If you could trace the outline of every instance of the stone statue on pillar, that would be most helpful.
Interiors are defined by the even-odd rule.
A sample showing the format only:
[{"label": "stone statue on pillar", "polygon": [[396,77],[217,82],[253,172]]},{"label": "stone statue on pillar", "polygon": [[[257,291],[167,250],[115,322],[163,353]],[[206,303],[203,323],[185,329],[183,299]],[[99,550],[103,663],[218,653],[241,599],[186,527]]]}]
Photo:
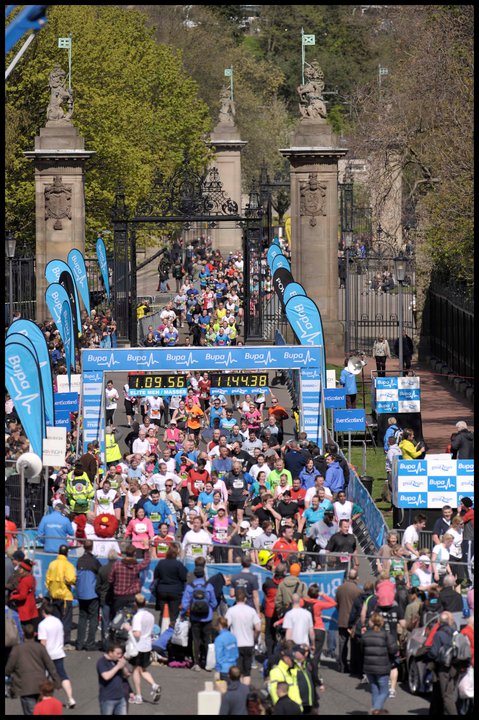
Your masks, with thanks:
[{"label": "stone statue on pillar", "polygon": [[229,86],[223,86],[220,97],[219,124],[226,125],[234,126],[235,122],[235,103],[231,98]]},{"label": "stone statue on pillar", "polygon": [[[47,117],[48,125],[54,124],[69,124],[73,113],[73,95],[71,89],[65,87],[65,73],[63,69],[57,65],[53,69],[49,77],[49,86],[51,91],[49,104],[47,108]],[[63,111],[62,104],[67,101],[67,112]]]},{"label": "stone statue on pillar", "polygon": [[322,98],[322,94],[325,85],[323,72],[315,60],[310,64],[305,62],[305,68],[304,72],[305,78],[305,83],[297,87],[297,89],[300,99],[300,103],[299,108],[301,116],[308,119],[326,118],[326,108]]}]

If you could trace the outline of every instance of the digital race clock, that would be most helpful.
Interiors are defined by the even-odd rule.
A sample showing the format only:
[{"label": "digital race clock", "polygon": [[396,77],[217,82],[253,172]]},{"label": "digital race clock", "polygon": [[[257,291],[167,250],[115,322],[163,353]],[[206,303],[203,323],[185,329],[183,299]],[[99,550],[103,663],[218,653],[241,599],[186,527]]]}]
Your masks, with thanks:
[{"label": "digital race clock", "polygon": [[184,374],[160,373],[152,374],[128,374],[128,382],[130,390],[151,390],[156,389],[160,390],[169,389],[176,389],[187,390],[187,376]]},{"label": "digital race clock", "polygon": [[249,373],[233,372],[231,373],[209,374],[209,378],[211,382],[211,388],[268,388],[268,373]]}]

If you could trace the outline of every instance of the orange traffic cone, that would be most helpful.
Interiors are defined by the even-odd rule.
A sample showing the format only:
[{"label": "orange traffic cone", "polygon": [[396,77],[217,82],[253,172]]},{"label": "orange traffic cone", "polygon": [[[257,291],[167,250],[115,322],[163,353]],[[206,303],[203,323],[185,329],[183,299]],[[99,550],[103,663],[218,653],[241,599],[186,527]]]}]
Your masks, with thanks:
[{"label": "orange traffic cone", "polygon": [[160,630],[161,630],[161,634],[163,633],[169,628],[170,624],[170,619],[169,608],[168,604],[165,604],[163,611]]}]

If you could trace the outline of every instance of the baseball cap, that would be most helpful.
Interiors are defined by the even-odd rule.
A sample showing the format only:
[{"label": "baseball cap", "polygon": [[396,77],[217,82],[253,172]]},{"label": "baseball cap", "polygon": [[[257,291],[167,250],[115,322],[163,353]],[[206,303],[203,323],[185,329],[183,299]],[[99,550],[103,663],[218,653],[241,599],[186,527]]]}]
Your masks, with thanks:
[{"label": "baseball cap", "polygon": [[431,559],[426,555],[422,555],[419,557],[419,561],[426,563],[431,563]]},{"label": "baseball cap", "polygon": [[177,421],[175,420],[170,420],[169,424],[171,425],[172,424],[177,425]]},{"label": "baseball cap", "polygon": [[216,509],[218,510],[223,509],[221,510],[226,510],[226,508],[224,504],[219,504]]},{"label": "baseball cap", "polygon": [[334,516],[334,511],[329,509],[327,509],[324,511],[324,515],[333,516]]},{"label": "baseball cap", "polygon": [[121,465],[116,465],[115,468],[116,472],[120,472],[119,473],[123,472],[123,469]]},{"label": "baseball cap", "polygon": [[295,645],[294,647],[293,645],[292,652],[294,653],[298,653],[298,652],[304,655],[307,653],[307,648],[303,645]]},{"label": "baseball cap", "polygon": [[244,520],[240,523],[240,527],[243,528],[249,529],[250,527],[250,525],[249,521]]}]

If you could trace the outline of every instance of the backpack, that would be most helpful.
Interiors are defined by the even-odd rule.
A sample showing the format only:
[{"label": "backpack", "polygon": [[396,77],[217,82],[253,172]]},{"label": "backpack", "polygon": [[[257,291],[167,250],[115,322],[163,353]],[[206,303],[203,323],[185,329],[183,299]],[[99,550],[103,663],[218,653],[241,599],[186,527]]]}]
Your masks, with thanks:
[{"label": "backpack", "polygon": [[395,598],[396,588],[395,584],[388,580],[384,580],[377,584],[375,593],[377,598],[377,602],[378,606],[385,607],[383,606],[390,607],[394,602]]},{"label": "backpack", "polygon": [[208,616],[210,609],[206,587],[206,583],[202,586],[196,586],[192,584],[193,589],[192,598],[190,606],[190,614],[200,618],[205,618]]},{"label": "backpack", "polygon": [[8,610],[5,616],[5,647],[12,647],[20,643],[20,639],[18,627],[10,610]]},{"label": "backpack", "polygon": [[467,637],[455,631],[452,637],[452,643],[448,646],[441,646],[438,653],[437,659],[437,663],[449,669],[452,665],[468,665],[471,661],[472,657],[471,652],[471,647]]}]

